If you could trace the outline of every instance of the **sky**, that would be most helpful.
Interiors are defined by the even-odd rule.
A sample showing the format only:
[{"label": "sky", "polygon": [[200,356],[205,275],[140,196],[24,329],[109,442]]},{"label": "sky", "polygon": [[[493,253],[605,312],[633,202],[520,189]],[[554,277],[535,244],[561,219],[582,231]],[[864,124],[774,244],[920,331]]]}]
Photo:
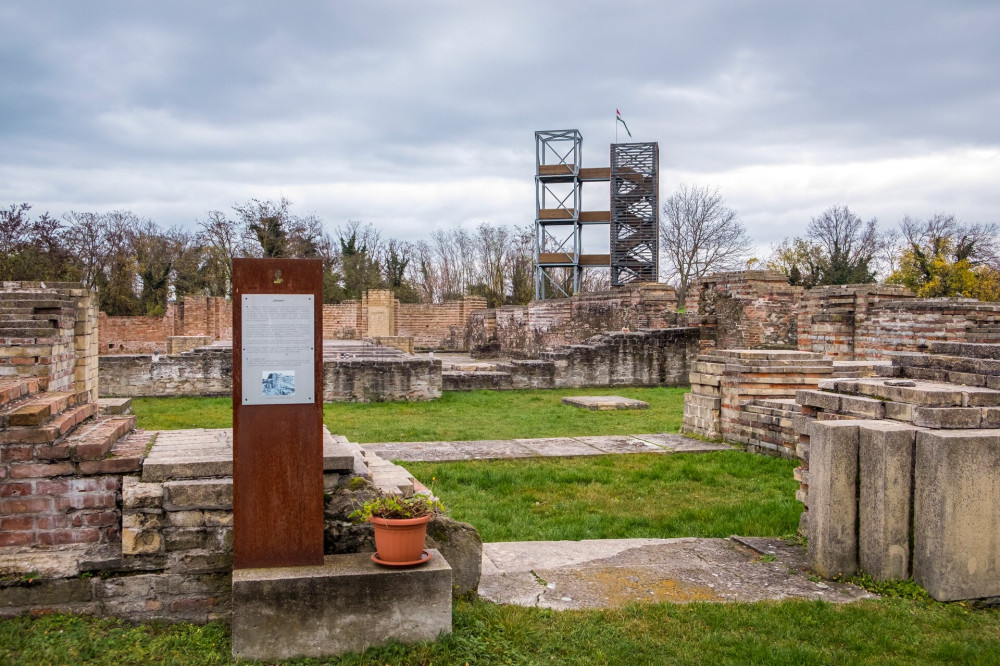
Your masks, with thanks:
[{"label": "sky", "polygon": [[661,198],[683,183],[718,188],[760,248],[803,233],[808,221],[833,205],[847,205],[859,215],[893,227],[905,214],[922,219],[944,211],[967,223],[1000,221],[1000,2],[902,0],[634,2],[630,1],[370,2],[92,2],[41,0],[0,5],[0,205],[28,201],[35,213],[127,209],[162,226],[195,230],[210,210],[227,210],[246,200],[289,198],[294,213],[318,215],[330,231],[352,219],[372,223],[386,237],[420,241],[436,229],[492,223],[524,226],[534,221],[535,130],[579,129],[583,136],[583,167],[607,166],[619,108],[636,141],[659,142]]}]

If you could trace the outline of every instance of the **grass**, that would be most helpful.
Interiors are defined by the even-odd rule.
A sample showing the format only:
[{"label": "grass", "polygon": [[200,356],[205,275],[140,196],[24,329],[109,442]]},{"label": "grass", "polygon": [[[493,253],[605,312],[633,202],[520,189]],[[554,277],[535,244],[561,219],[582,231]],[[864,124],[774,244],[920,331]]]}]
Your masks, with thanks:
[{"label": "grass", "polygon": [[485,541],[570,540],[603,538],[676,537],[782,536],[796,531],[802,506],[793,496],[798,486],[791,473],[797,462],[734,451],[723,451],[706,454],[656,454],[444,463],[406,463],[406,469],[432,487],[454,518],[475,525]]},{"label": "grass", "polygon": [[[414,441],[442,441],[678,432],[682,421],[684,388],[630,388],[446,392],[437,400],[425,402],[361,403],[328,403],[324,405],[324,420],[331,432],[343,435],[355,442]],[[138,427],[146,429],[214,428],[231,427],[232,404],[229,398],[135,398],[132,407],[138,417]],[[651,406],[646,410],[592,412],[562,404],[561,397],[573,395],[601,395],[614,394],[646,401]]]},{"label": "grass", "polygon": [[[391,645],[332,660],[303,659],[285,663],[303,666],[326,663],[343,665],[478,664],[820,664],[832,663],[911,664],[941,663],[992,664],[1000,662],[1000,610],[974,610],[958,604],[942,604],[892,598],[837,606],[823,601],[794,601],[732,604],[632,605],[616,610],[556,612],[542,609],[495,605],[481,601],[455,603],[452,634],[436,642],[411,646]],[[145,625],[133,628],[117,621],[54,615],[34,619],[22,617],[0,621],[0,664],[87,664],[119,666],[150,663],[189,664],[230,664],[229,634],[224,625]]]}]

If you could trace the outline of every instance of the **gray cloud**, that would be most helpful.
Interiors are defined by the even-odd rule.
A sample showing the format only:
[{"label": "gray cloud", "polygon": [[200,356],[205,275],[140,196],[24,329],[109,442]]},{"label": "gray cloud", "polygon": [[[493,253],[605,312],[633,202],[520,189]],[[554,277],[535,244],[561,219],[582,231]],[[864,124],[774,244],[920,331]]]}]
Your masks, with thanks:
[{"label": "gray cloud", "polygon": [[809,217],[838,202],[892,224],[905,214],[921,216],[947,209],[970,221],[995,220],[998,202],[995,184],[1000,162],[1000,39],[1000,7],[991,2],[696,2],[692,3],[624,2],[466,2],[274,3],[36,3],[0,9],[6,37],[0,48],[6,74],[0,81],[0,200],[32,202],[38,210],[105,210],[124,206],[161,224],[190,226],[207,211],[253,197],[289,196],[299,211],[316,212],[332,227],[356,218],[378,224],[386,235],[419,239],[438,226],[481,222],[528,223],[533,215],[533,131],[576,126],[583,132],[586,163],[607,164],[608,143],[615,138],[614,109],[620,107],[637,140],[659,140],[664,196],[681,180],[718,185],[762,244],[801,232]]}]

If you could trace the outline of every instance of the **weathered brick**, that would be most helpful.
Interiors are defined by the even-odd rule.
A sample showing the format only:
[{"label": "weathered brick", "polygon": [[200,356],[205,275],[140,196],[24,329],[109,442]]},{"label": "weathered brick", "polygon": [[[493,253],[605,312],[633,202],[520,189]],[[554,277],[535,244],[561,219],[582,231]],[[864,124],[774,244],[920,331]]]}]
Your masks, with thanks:
[{"label": "weathered brick", "polygon": [[47,478],[56,476],[73,474],[75,470],[71,463],[65,462],[64,463],[44,464],[12,464],[10,468],[10,475],[12,479],[38,478]]}]

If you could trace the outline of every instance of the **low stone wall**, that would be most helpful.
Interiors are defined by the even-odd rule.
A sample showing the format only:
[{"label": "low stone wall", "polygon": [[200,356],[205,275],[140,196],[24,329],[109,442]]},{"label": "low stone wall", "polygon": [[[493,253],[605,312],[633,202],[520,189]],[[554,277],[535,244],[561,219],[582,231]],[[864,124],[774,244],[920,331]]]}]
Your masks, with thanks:
[{"label": "low stone wall", "polygon": [[325,402],[343,402],[424,401],[440,398],[442,385],[441,360],[405,358],[396,358],[325,361],[323,372],[323,398]]},{"label": "low stone wall", "polygon": [[[145,355],[100,357],[100,397],[232,396],[232,347],[200,347],[182,354],[162,356],[156,361]],[[440,361],[407,357],[325,359],[323,371],[324,401],[331,402],[343,401],[358,402],[409,400],[428,400],[440,397],[442,382]]]},{"label": "low stone wall", "polygon": [[469,350],[478,356],[504,355],[519,358],[532,358],[543,352],[561,346],[581,343],[594,335],[617,331],[677,327],[678,322],[676,294],[672,287],[660,284],[643,284],[636,287],[580,294],[569,298],[535,301],[523,306],[509,306],[476,312],[470,316],[465,333]]},{"label": "low stone wall", "polygon": [[595,336],[580,344],[563,346],[540,354],[538,359],[512,361],[508,363],[498,363],[493,371],[451,371],[443,373],[444,390],[509,389],[540,389],[615,386],[681,386],[686,384],[691,362],[699,351],[699,331],[693,328],[672,328],[608,334]]}]

